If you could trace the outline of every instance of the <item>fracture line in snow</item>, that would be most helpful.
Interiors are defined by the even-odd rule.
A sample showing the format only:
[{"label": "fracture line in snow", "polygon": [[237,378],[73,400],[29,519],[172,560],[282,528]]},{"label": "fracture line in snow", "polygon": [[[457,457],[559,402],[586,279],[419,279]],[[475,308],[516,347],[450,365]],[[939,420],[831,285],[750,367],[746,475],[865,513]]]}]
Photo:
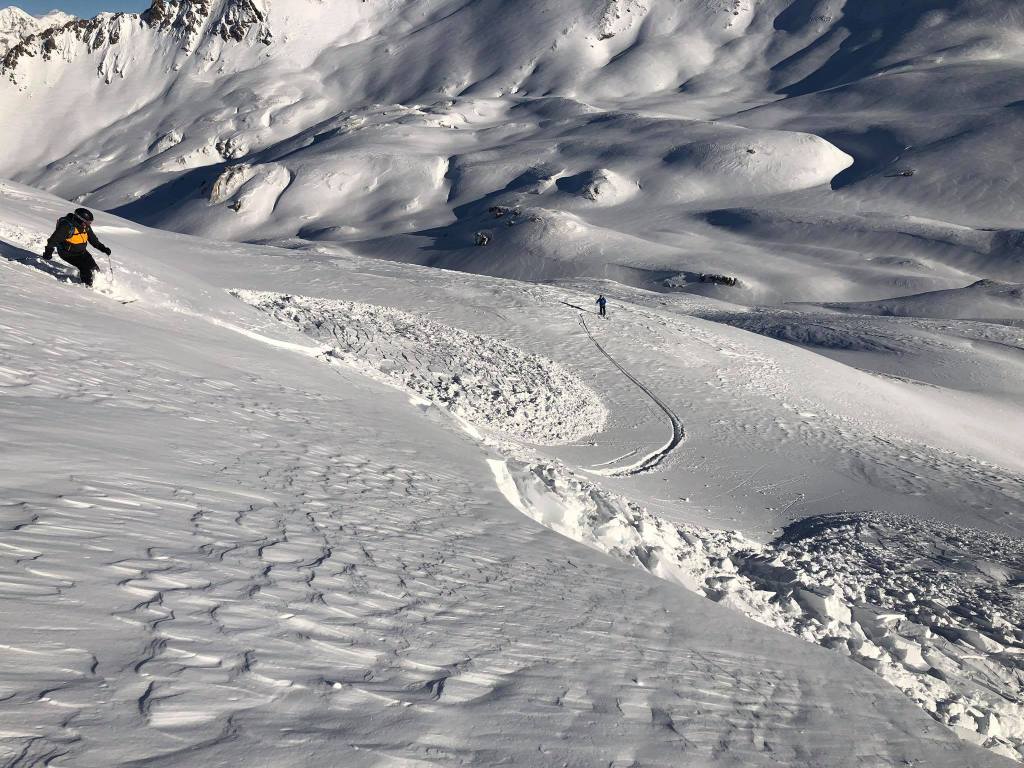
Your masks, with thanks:
[{"label": "fracture line in snow", "polygon": [[[514,445],[496,446],[457,412],[445,410],[485,451],[497,489],[516,510],[561,535],[639,567],[767,625],[828,648],[836,648],[892,684],[936,719],[965,739],[1017,760],[1024,752],[1016,657],[1010,650],[1020,636],[1016,616],[966,614],[953,609],[979,593],[971,577],[957,581],[921,570],[901,575],[889,569],[871,575],[878,550],[878,536],[907,549],[902,561],[920,561],[921,551],[914,546],[923,521],[858,515],[798,532],[767,546],[747,540],[737,533],[677,524],[653,515],[626,498],[609,493],[559,464],[529,462]],[[595,473],[613,475],[634,474],[654,467],[683,440],[683,426],[674,412],[597,343],[581,316],[580,323],[600,351],[668,416],[674,428],[671,441],[630,468]],[[253,338],[332,363],[332,356],[314,353],[317,348],[278,341],[226,323],[219,323]],[[944,532],[937,544],[945,554],[948,542],[967,542],[973,535],[967,528]],[[976,541],[967,562],[995,551],[985,534],[973,534]],[[918,594],[953,595],[952,607],[931,597],[919,601]],[[433,401],[412,390],[413,401],[421,407]],[[1016,551],[1012,547],[999,561],[1011,559]],[[757,469],[742,484],[751,483],[761,470]]]},{"label": "fracture line in snow", "polygon": [[650,471],[657,467],[685,438],[685,432],[681,419],[673,410],[650,389],[617,361],[595,338],[587,325],[584,316],[579,314],[579,323],[598,350],[627,378],[651,399],[670,421],[672,432],[670,439],[660,448],[646,455],[638,461],[624,467],[601,469],[601,464],[586,470],[593,474],[618,477],[634,475]]},{"label": "fracture line in snow", "polygon": [[[1021,631],[1012,597],[994,612],[978,611],[978,596],[991,594],[964,565],[975,562],[976,553],[996,553],[996,560],[1015,559],[1020,546],[990,534],[885,514],[840,515],[809,518],[772,544],[757,544],[737,532],[676,523],[656,516],[626,498],[607,492],[559,463],[527,463],[499,452],[486,459],[498,490],[515,509],[558,534],[619,559],[778,630],[838,652],[877,674],[962,738],[1017,761],[1024,755],[1024,713],[1015,647]],[[936,550],[960,563],[949,570],[928,566],[907,572],[879,568],[878,553],[892,550],[890,562],[928,561]]]}]

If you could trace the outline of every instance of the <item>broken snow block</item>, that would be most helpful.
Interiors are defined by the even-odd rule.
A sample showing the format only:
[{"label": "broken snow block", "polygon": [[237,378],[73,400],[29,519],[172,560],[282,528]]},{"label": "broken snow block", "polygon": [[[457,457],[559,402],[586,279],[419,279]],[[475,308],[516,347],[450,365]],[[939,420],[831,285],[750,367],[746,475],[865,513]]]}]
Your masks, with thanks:
[{"label": "broken snow block", "polygon": [[978,731],[982,734],[988,737],[999,737],[1003,735],[1003,730],[1000,722],[996,714],[986,711],[976,720],[978,724]]},{"label": "broken snow block", "polygon": [[907,668],[919,672],[927,672],[931,666],[924,659],[921,652],[921,646],[917,643],[898,635],[889,635],[881,639],[880,643],[893,657],[901,662]]},{"label": "broken snow block", "polygon": [[830,588],[814,588],[814,592],[809,588],[799,588],[794,591],[794,596],[798,603],[808,612],[825,623],[834,620],[848,625],[852,620],[852,615],[850,609],[841,598],[834,593]]},{"label": "broken snow block", "polygon": [[474,242],[476,246],[485,246],[489,244],[490,240],[490,235],[485,232],[475,232],[474,235]]},{"label": "broken snow block", "polygon": [[960,628],[955,631],[960,639],[977,649],[989,653],[999,653],[1005,650],[1003,645],[972,628]]}]

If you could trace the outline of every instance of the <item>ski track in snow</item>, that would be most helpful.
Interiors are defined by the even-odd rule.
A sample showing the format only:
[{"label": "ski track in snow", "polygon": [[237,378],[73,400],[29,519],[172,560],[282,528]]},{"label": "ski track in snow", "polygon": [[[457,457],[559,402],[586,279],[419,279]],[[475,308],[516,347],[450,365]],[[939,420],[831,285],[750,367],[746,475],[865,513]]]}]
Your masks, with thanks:
[{"label": "ski track in snow", "polygon": [[664,446],[648,454],[639,460],[627,466],[612,468],[592,468],[588,471],[594,474],[622,477],[648,472],[658,467],[685,438],[685,431],[681,420],[675,412],[649,388],[639,380],[616,360],[594,337],[581,313],[579,317],[580,324],[598,350],[627,378],[641,390],[666,415],[671,425],[672,436]]},{"label": "ski track in snow", "polygon": [[[876,419],[854,419],[830,414],[827,403],[807,398],[800,384],[788,377],[777,361],[757,348],[661,313],[635,305],[616,315],[616,324],[635,348],[647,350],[654,358],[667,354],[680,336],[729,360],[742,360],[741,366],[730,363],[717,369],[709,383],[719,401],[717,408],[731,413],[734,423],[714,422],[717,438],[737,446],[766,441],[776,446],[813,445],[814,455],[824,451],[842,466],[843,472],[870,485],[889,489],[907,496],[923,496],[940,492],[985,519],[994,529],[1012,533],[1015,529],[1006,525],[1007,513],[1024,503],[1024,475],[980,458],[901,437]],[[764,414],[770,410],[778,414],[769,420]]]}]

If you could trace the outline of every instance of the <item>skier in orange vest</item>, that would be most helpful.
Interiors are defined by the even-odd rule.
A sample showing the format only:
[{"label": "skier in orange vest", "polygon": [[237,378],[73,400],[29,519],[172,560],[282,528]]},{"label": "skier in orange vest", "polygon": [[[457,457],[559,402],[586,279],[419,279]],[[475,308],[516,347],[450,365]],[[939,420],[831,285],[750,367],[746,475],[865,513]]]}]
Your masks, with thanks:
[{"label": "skier in orange vest", "polygon": [[79,269],[82,282],[87,286],[93,286],[93,274],[99,267],[87,249],[90,244],[101,252],[109,256],[112,251],[98,239],[91,227],[94,216],[88,209],[79,208],[58,221],[55,231],[48,240],[43,255],[43,260],[51,260],[55,249],[59,257]]}]

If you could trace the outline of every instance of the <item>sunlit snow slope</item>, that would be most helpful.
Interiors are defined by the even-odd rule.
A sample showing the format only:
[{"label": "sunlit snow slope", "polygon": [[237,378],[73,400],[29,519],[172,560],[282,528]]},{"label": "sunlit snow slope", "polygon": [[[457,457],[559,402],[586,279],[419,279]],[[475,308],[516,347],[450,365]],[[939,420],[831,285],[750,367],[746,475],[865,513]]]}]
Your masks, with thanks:
[{"label": "sunlit snow slope", "polygon": [[[158,0],[144,13],[40,21],[0,11],[10,48],[0,60],[0,178],[0,304],[0,607],[0,762],[10,765],[522,765],[994,765],[1024,758],[1024,238],[1020,152],[1024,13],[1014,0],[266,0]],[[100,235],[115,251],[94,294],[37,257],[57,217],[80,203],[97,210]],[[598,292],[609,297],[609,320],[594,313]]]},{"label": "sunlit snow slope", "polygon": [[[516,3],[435,0],[320,3],[314,0],[161,0],[145,13],[110,15],[42,32],[11,51],[3,62],[0,173],[148,224],[242,242],[292,238],[343,243],[362,254],[532,280],[588,275],[646,287],[712,293],[740,303],[877,300],[926,291],[961,288],[978,280],[1024,281],[1018,149],[1024,91],[1020,50],[1024,21],[1016,0],[953,0],[893,3],[888,0],[532,0]],[[729,286],[700,281],[703,273],[736,278]]]},{"label": "sunlit snow slope", "polygon": [[[98,230],[115,250],[114,276],[95,294],[59,279],[31,254],[68,204],[14,184],[3,184],[0,211],[3,453],[0,558],[2,755],[10,764],[194,765],[197,761],[289,765],[495,764],[808,765],[1002,765],[1023,742],[1015,656],[1023,645],[1014,583],[1020,579],[1021,469],[1010,442],[997,456],[963,425],[925,424],[937,396],[912,384],[875,377],[780,342],[693,316],[717,305],[634,291],[612,297],[613,324],[590,313],[591,285],[543,287],[363,259],[323,247],[298,251],[210,242],[152,231],[101,213]],[[902,513],[835,517],[769,542],[771,528],[839,508]],[[867,551],[850,526],[866,526],[887,544]],[[857,414],[886,398],[887,427]],[[686,433],[677,443],[673,416]]]}]

